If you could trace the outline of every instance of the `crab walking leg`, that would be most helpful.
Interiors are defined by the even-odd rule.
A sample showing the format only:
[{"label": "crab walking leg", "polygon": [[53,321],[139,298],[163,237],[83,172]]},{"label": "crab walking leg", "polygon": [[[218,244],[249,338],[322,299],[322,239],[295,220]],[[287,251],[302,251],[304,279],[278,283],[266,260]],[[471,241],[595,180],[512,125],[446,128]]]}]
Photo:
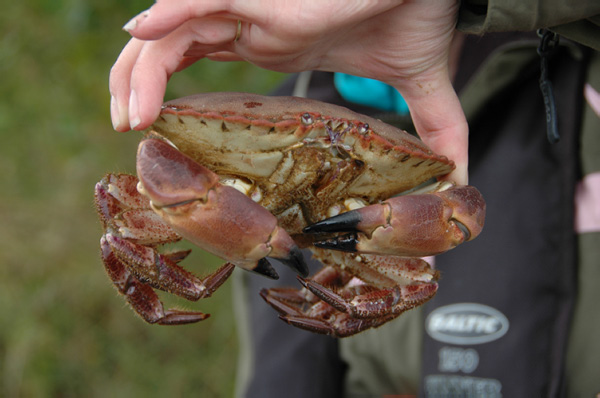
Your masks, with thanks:
[{"label": "crab walking leg", "polygon": [[380,318],[362,319],[354,318],[350,315],[346,313],[340,312],[328,304],[322,301],[319,301],[311,306],[307,314],[289,312],[280,314],[279,318],[285,322],[295,327],[316,333],[328,335],[340,338],[351,336],[368,329],[379,326],[387,322],[397,316],[389,316]]},{"label": "crab walking leg", "polygon": [[165,310],[157,295],[151,287],[140,282],[115,255],[105,237],[101,237],[101,254],[107,273],[118,291],[125,296],[128,302],[137,314],[149,323],[157,323],[163,325],[173,325],[193,323],[206,319],[210,315],[199,312],[174,310]]},{"label": "crab walking leg", "polygon": [[445,252],[464,242],[475,238],[483,227],[485,216],[485,202],[479,191],[471,186],[451,186],[440,192],[399,196],[389,199],[381,203],[350,211],[314,224],[305,228],[304,233],[350,233],[316,241],[315,246],[323,248],[353,252],[370,253],[417,257],[429,256]]},{"label": "crab walking leg", "polygon": [[[341,267],[350,274],[369,285],[375,286],[381,289],[435,282],[439,279],[439,272],[431,267],[425,260],[418,258],[413,258],[385,255],[379,255],[360,253],[350,253],[339,251],[326,250],[312,247],[315,257],[325,264],[334,265]],[[325,286],[330,286],[329,282],[320,280],[316,278],[310,279]]]},{"label": "crab walking leg", "polygon": [[[319,301],[318,297],[314,295],[307,289],[299,289],[298,288],[280,288],[262,289],[259,294],[264,300],[281,314],[285,315],[321,317],[323,310],[320,306],[323,303]],[[341,289],[352,279],[352,275],[331,266],[325,266],[310,279],[316,282],[337,289]],[[310,305],[309,313],[302,310],[307,304]],[[324,305],[330,309],[325,311],[331,311],[330,305]]]},{"label": "crab walking leg", "polygon": [[394,286],[393,288],[376,290],[366,290],[362,293],[355,296],[352,299],[348,299],[336,292],[310,280],[305,280],[299,277],[299,279],[303,286],[322,300],[338,310],[348,314],[353,318],[359,319],[380,318],[392,315],[397,316],[406,311],[423,304],[434,296],[438,287],[437,283],[420,284],[405,286]]},{"label": "crab walking leg", "polygon": [[[319,294],[319,297],[324,301],[319,301],[312,305],[309,310],[299,314],[293,311],[281,314],[279,318],[289,324],[299,328],[317,333],[329,335],[341,338],[351,336],[371,328],[375,328],[384,324],[397,317],[407,310],[414,308],[421,304],[428,299],[419,302],[405,303],[393,307],[393,311],[380,312],[372,317],[362,317],[356,316],[356,312],[348,311],[348,308],[340,309],[339,305],[334,306],[330,304],[332,298],[325,295]],[[314,281],[307,281],[306,288],[312,291],[319,291],[313,288]],[[429,298],[435,293],[438,285],[426,287],[426,289],[432,289],[432,293]],[[338,303],[342,303],[343,299],[340,296],[333,299]],[[342,295],[350,289],[344,287],[341,291]],[[354,301],[360,297],[357,295]],[[325,301],[321,297],[326,297]]]},{"label": "crab walking leg", "polygon": [[131,187],[136,187],[137,181],[137,177],[126,174],[115,174],[109,173],[103,177],[101,181],[96,184],[95,189],[95,200],[97,211],[103,223],[106,225],[123,211],[133,209],[145,209],[149,208],[149,200]]},{"label": "crab walking leg", "polygon": [[[377,268],[383,273],[376,277],[378,284],[357,283],[358,279],[354,278],[348,273],[335,266],[327,266],[311,279],[298,278],[305,288],[300,290],[292,289],[262,289],[261,296],[265,301],[280,313],[280,318],[293,326],[318,333],[341,337],[351,336],[364,330],[382,325],[406,311],[424,303],[433,297],[437,290],[437,272],[433,270],[423,261],[418,259],[396,258],[391,260],[382,256],[369,256],[367,267]],[[344,264],[350,269],[354,268],[350,261]],[[414,280],[416,274],[423,274]]]},{"label": "crab walking leg", "polygon": [[[282,320],[289,324],[302,329],[317,333],[340,337],[355,334],[362,324],[362,330],[369,327],[371,321],[354,320],[347,314],[342,313],[313,294],[308,289],[282,288],[273,288],[271,289],[262,289],[260,295],[271,307],[278,311]],[[325,266],[310,279],[316,282],[341,291],[352,278],[352,276],[336,267]]]},{"label": "crab walking leg", "polygon": [[149,201],[134,188],[139,180],[134,176],[123,174],[107,174],[95,187],[95,204],[106,231],[140,244],[155,245],[177,241],[181,239],[150,207]]},{"label": "crab walking leg", "polygon": [[[343,264],[346,272],[330,265],[310,279],[298,278],[305,289],[298,291],[294,294],[286,289],[273,289],[261,292],[261,296],[274,308],[288,316],[315,317],[312,310],[297,314],[304,304],[314,304],[318,298],[338,310],[358,319],[369,319],[396,316],[407,310],[422,304],[432,298],[437,293],[439,272],[434,270],[423,259],[362,254],[358,255],[340,252],[334,252],[316,249],[315,256],[325,263]],[[352,280],[351,275],[357,277]]]},{"label": "crab walking leg", "polygon": [[[138,180],[133,176],[122,174],[108,174],[95,186],[95,202],[106,232],[101,239],[102,258],[113,282],[117,285],[110,270],[116,270],[120,273],[126,272],[133,278],[130,283],[141,285],[136,287],[124,289],[117,287],[120,292],[126,295],[134,308],[139,307],[141,300],[133,300],[143,294],[147,302],[153,295],[149,286],[195,301],[211,295],[229,276],[235,267],[230,264],[201,280],[176,264],[190,254],[189,250],[161,254],[154,248],[158,245],[177,241],[181,239],[153,210],[149,209],[149,201],[136,190],[135,186]],[[124,269],[119,270],[118,266]]]},{"label": "crab walking leg", "polygon": [[379,318],[367,319],[360,319],[354,318],[348,314],[338,313],[329,316],[329,320],[324,320],[319,318],[287,316],[280,316],[281,319],[293,326],[316,333],[328,335],[338,338],[342,338],[351,336],[371,328],[375,328],[384,324],[395,318],[397,316],[391,316]]},{"label": "crab walking leg", "polygon": [[287,232],[277,225],[277,219],[268,211],[237,190],[219,183],[217,175],[183,154],[166,142],[158,139],[145,139],[139,145],[137,159],[137,171],[140,182],[138,190],[150,199],[150,206],[168,224],[183,237],[200,247],[238,266],[274,278],[278,277],[276,272],[264,258],[269,257],[277,258],[304,276],[308,275],[308,269],[299,249]]},{"label": "crab walking leg", "polygon": [[167,255],[160,254],[153,248],[136,244],[107,232],[103,237],[110,247],[115,256],[122,262],[128,265],[128,269],[142,282],[154,288],[169,292],[192,301],[208,297],[228,278],[233,270],[233,265],[228,265],[226,269],[222,268],[211,274],[203,280],[194,275],[178,265]]}]

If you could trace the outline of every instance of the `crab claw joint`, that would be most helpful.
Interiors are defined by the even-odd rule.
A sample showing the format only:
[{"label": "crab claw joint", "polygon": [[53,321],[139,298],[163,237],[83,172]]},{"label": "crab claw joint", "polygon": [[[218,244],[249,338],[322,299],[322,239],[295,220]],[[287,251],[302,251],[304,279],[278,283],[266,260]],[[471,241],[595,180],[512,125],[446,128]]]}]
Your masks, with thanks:
[{"label": "crab claw joint", "polygon": [[358,252],[417,257],[435,255],[449,250],[466,241],[474,239],[482,230],[485,217],[485,202],[479,191],[471,186],[451,186],[445,190],[432,193],[394,197],[383,202],[341,214],[306,227],[303,232],[315,234],[339,234],[332,237],[317,240],[314,244],[318,247],[349,252]]},{"label": "crab claw joint", "polygon": [[152,209],[157,213],[177,232],[183,237],[201,248],[245,269],[253,271],[274,279],[278,277],[276,272],[264,258],[272,257],[281,261],[303,276],[308,275],[308,268],[295,242],[277,223],[277,219],[268,211],[234,188],[220,184],[218,176],[189,157],[183,154],[167,142],[157,139],[144,139],[139,145],[137,157],[138,190],[150,199]]}]

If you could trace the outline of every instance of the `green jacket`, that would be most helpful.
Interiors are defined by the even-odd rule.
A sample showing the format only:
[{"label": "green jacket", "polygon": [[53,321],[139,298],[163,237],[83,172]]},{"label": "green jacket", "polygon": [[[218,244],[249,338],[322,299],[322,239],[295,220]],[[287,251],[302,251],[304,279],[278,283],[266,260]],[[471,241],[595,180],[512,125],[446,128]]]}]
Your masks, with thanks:
[{"label": "green jacket", "polygon": [[480,35],[493,32],[523,31],[522,32],[534,31],[541,28],[548,28],[564,37],[600,51],[600,3],[596,1],[520,0],[465,0],[461,5],[457,29],[465,33]]}]

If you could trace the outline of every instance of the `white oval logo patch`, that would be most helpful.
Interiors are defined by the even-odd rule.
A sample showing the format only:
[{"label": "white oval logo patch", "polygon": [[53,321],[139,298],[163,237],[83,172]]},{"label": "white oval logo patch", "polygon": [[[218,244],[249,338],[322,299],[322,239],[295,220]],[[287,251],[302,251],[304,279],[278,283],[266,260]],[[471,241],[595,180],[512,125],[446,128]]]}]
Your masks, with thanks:
[{"label": "white oval logo patch", "polygon": [[491,307],[485,305],[474,303],[460,303],[444,306],[436,309],[427,317],[425,325],[427,333],[434,339],[441,342],[460,345],[469,345],[487,343],[501,338],[509,330],[509,321],[501,312]]}]

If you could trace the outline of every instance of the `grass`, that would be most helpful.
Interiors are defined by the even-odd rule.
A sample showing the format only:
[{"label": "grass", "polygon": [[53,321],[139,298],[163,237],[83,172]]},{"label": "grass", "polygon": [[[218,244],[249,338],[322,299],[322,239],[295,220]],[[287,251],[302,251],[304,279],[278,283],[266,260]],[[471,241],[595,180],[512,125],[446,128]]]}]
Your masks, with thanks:
[{"label": "grass", "polygon": [[[136,133],[119,134],[112,130],[109,115],[108,72],[129,36],[119,28],[132,16],[151,5],[150,1],[84,0],[33,0],[26,2],[6,2],[0,15],[0,238],[0,397],[72,397],[89,396],[138,397],[199,395],[205,397],[232,396],[237,350],[231,299],[231,283],[227,284],[208,301],[192,304],[164,297],[169,303],[214,314],[209,320],[193,326],[169,327],[149,326],[136,317],[109,283],[98,255],[101,228],[94,211],[92,196],[94,184],[108,171],[133,172],[135,149],[140,136]],[[246,91],[264,93],[276,85],[284,75],[265,72],[244,63],[217,64],[205,61],[174,77],[169,86],[166,99],[204,91]],[[185,265],[200,274],[215,268],[220,262],[196,251]]]}]

